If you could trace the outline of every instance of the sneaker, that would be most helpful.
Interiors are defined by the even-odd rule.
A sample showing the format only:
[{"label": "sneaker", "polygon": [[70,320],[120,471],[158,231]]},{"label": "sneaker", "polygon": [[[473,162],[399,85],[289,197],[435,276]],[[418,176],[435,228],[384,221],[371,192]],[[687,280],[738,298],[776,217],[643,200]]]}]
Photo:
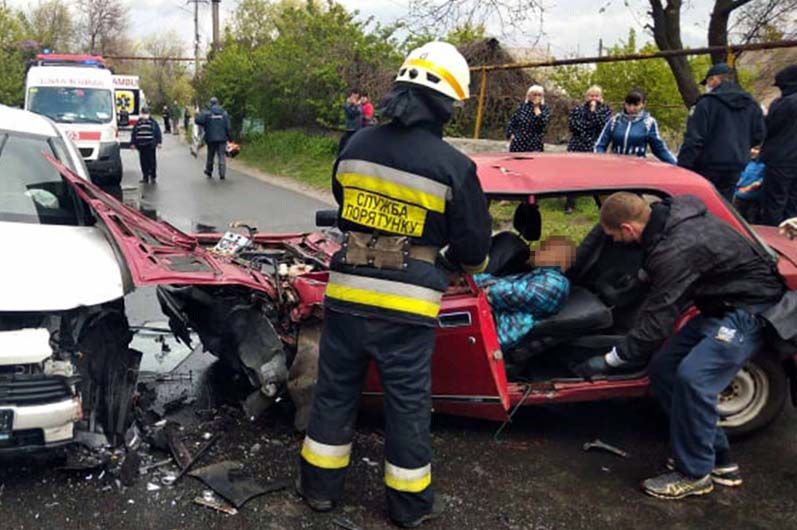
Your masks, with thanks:
[{"label": "sneaker", "polygon": [[334,501],[327,499],[317,499],[307,496],[303,491],[300,477],[297,477],[295,484],[295,491],[298,496],[302,498],[311,509],[317,512],[330,512],[335,506]]},{"label": "sneaker", "polygon": [[225,176],[224,175],[220,175],[220,180],[225,180]]},{"label": "sneaker", "polygon": [[[717,464],[711,472],[710,476],[712,481],[716,484],[728,487],[737,487],[742,485],[743,481],[738,464],[730,462],[722,464]],[[675,471],[675,464],[674,459],[671,457],[667,459],[666,468],[670,471]]]},{"label": "sneaker", "polygon": [[564,213],[567,215],[570,215],[574,213],[574,209],[575,208],[567,206],[569,207],[565,207]]},{"label": "sneaker", "polygon": [[149,183],[148,179],[144,179],[146,178],[139,180],[139,183],[145,184]]},{"label": "sneaker", "polygon": [[423,515],[412,521],[403,522],[392,520],[396,525],[402,528],[417,528],[427,522],[438,518],[443,514],[445,507],[443,500],[439,497],[435,497],[431,512]]},{"label": "sneaker", "polygon": [[207,178],[212,178],[212,172],[205,170],[204,173],[205,174]]},{"label": "sneaker", "polygon": [[643,491],[647,494],[660,499],[669,500],[677,500],[692,496],[704,495],[713,491],[714,486],[710,475],[698,478],[689,477],[677,471],[672,471],[653,478],[645,480],[642,484]]}]

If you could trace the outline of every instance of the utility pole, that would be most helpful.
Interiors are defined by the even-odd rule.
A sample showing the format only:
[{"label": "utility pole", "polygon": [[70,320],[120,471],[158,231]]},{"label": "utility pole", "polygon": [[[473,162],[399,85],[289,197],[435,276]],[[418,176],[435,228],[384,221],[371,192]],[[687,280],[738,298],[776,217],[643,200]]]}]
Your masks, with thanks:
[{"label": "utility pole", "polygon": [[199,31],[199,3],[207,0],[186,0],[186,3],[194,3],[194,53],[195,73],[195,77],[199,72],[200,36]]},{"label": "utility pole", "polygon": [[212,45],[212,49],[215,50],[219,47],[219,5],[222,0],[211,0],[212,4],[212,38],[213,40]]},{"label": "utility pole", "polygon": [[599,38],[598,51],[598,56],[601,57],[603,56],[603,48],[604,50],[603,42],[602,38]]}]

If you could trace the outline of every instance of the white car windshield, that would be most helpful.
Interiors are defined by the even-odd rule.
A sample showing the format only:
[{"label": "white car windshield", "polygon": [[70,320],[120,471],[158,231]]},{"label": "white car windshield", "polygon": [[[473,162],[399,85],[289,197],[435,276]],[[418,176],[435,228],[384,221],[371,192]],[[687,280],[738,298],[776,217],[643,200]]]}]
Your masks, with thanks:
[{"label": "white car windshield", "polygon": [[63,179],[57,170],[44,156],[45,154],[60,160],[69,166],[67,151],[61,139],[0,132],[0,221],[5,221],[54,225],[79,225],[81,218],[77,199],[71,187]]},{"label": "white car windshield", "polygon": [[113,100],[111,90],[73,87],[31,87],[28,92],[29,98],[29,111],[44,115],[59,123],[110,123],[113,117]]}]

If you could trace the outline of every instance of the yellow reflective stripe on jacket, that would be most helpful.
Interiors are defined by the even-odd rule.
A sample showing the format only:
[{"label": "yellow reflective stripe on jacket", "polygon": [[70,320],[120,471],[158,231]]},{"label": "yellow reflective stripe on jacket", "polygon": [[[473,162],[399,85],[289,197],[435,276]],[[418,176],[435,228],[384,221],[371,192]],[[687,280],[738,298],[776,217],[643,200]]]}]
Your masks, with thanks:
[{"label": "yellow reflective stripe on jacket", "polygon": [[446,81],[452,88],[457,95],[460,101],[464,101],[466,98],[465,93],[459,82],[456,79],[448,70],[439,65],[424,59],[417,58],[413,59],[409,59],[403,64],[402,68],[406,68],[412,66],[423,68],[435,74]]},{"label": "yellow reflective stripe on jacket", "polygon": [[326,296],[337,300],[420,315],[431,318],[436,318],[439,310],[442,293],[436,290],[405,283],[335,272],[331,272],[326,290]]},{"label": "yellow reflective stripe on jacket", "polygon": [[347,159],[339,162],[336,171],[336,177],[341,185],[345,187],[356,187],[422,206],[430,210],[441,213],[445,212],[445,201],[452,199],[452,190],[449,186],[433,179],[372,162],[355,159]]},{"label": "yellow reflective stripe on jacket", "polygon": [[325,469],[339,469],[349,466],[352,444],[338,445],[333,445],[323,444],[312,439],[306,435],[301,451],[301,456],[309,463],[317,467]]},{"label": "yellow reflective stripe on jacket", "polygon": [[426,489],[431,483],[431,465],[428,464],[420,468],[412,469],[402,468],[385,461],[385,473],[384,477],[385,483],[389,488],[402,492],[417,493]]}]

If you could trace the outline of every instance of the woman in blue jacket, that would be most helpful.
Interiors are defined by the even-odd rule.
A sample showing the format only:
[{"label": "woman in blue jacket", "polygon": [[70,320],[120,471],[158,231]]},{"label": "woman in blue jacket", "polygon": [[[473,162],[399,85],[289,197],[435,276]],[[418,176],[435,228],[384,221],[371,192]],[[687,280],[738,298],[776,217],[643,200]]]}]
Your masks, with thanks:
[{"label": "woman in blue jacket", "polygon": [[626,96],[624,104],[624,111],[613,116],[606,124],[594,147],[594,151],[598,153],[612,152],[616,154],[631,155],[645,157],[649,145],[653,154],[661,161],[672,164],[676,164],[677,160],[667,147],[665,141],[661,138],[657,121],[644,109],[646,101],[644,93],[638,89],[634,89]]}]

